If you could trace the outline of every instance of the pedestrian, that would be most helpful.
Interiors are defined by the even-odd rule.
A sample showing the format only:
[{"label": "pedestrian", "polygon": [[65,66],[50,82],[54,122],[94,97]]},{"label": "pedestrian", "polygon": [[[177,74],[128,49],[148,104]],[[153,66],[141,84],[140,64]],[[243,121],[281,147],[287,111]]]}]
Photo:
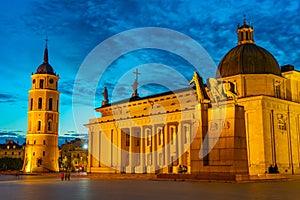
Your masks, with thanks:
[{"label": "pedestrian", "polygon": [[64,172],[62,172],[60,173],[61,181],[65,180],[64,179]]},{"label": "pedestrian", "polygon": [[68,181],[70,181],[70,172],[68,172]]}]

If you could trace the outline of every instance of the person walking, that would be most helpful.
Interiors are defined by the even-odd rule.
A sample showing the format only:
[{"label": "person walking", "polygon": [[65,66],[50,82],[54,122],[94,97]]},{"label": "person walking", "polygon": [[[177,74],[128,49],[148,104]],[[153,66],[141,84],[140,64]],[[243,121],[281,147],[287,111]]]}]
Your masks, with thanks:
[{"label": "person walking", "polygon": [[64,179],[64,172],[62,172],[60,173],[61,181],[65,180]]}]

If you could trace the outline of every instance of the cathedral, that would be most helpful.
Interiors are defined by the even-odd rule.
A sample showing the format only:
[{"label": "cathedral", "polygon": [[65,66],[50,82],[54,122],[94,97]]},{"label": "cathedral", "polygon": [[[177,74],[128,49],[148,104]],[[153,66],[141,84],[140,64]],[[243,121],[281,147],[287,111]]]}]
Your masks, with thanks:
[{"label": "cathedral", "polygon": [[36,72],[31,75],[32,82],[31,85],[31,90],[29,90],[28,120],[28,128],[26,136],[25,155],[23,167],[23,171],[27,173],[36,172],[59,172],[58,159],[59,155],[58,148],[58,128],[59,114],[58,110],[59,106],[59,99],[58,84],[59,76],[54,71],[48,60],[48,49],[47,42],[44,52],[44,59],[42,64],[38,67]]},{"label": "cathedral", "polygon": [[237,46],[228,51],[219,64],[215,78],[208,78],[205,85],[200,75],[195,71],[190,87],[144,97],[139,97],[137,91],[137,78],[133,86],[134,92],[131,98],[111,103],[109,102],[106,87],[103,93],[104,99],[101,107],[95,108],[96,112],[101,113],[101,117],[90,119],[86,126],[89,130],[89,161],[88,172],[95,173],[155,173],[166,177],[171,174],[198,177],[212,176],[224,178],[229,176],[234,178],[268,176],[275,174],[300,174],[300,73],[291,65],[280,66],[272,54],[265,49],[255,44],[253,34],[254,28],[244,20],[243,24],[237,27]]}]

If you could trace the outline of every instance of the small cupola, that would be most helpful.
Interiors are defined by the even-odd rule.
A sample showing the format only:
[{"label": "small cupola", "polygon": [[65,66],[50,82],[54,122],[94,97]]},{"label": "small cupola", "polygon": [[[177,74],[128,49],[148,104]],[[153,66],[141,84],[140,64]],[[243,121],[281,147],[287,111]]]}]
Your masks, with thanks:
[{"label": "small cupola", "polygon": [[238,36],[238,45],[245,44],[254,44],[254,39],[253,34],[254,30],[250,23],[248,24],[247,25],[246,18],[244,18],[244,22],[242,26],[241,26],[238,24],[237,32]]}]

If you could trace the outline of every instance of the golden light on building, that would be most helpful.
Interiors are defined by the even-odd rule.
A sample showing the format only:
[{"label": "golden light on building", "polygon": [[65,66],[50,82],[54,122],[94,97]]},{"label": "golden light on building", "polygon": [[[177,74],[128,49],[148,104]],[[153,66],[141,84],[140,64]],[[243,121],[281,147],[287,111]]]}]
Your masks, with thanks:
[{"label": "golden light on building", "polygon": [[205,176],[223,177],[227,176],[242,177],[265,177],[270,173],[293,174],[300,174],[300,129],[300,72],[290,65],[279,67],[278,63],[271,53],[254,43],[253,27],[244,20],[243,25],[237,27],[238,45],[230,50],[219,63],[216,78],[209,78],[204,85],[200,76],[195,72],[193,80],[197,86],[140,98],[136,90],[136,83],[133,88],[135,95],[128,99],[110,104],[107,98],[107,88],[103,93],[104,99],[101,107],[95,109],[103,115],[98,118],[89,119],[89,123],[85,125],[89,130],[89,162],[88,171],[98,173],[147,173],[174,174],[183,173],[192,174],[196,177]]},{"label": "golden light on building", "polygon": [[58,159],[59,155],[58,150],[58,133],[59,111],[58,113],[59,105],[59,101],[58,82],[59,78],[53,70],[52,66],[48,63],[48,48],[46,43],[44,54],[44,60],[35,73],[31,75],[32,84],[29,93],[28,120],[28,130],[26,136],[25,156],[23,170],[26,172],[47,172],[51,171],[55,172],[59,170],[58,165]]}]

